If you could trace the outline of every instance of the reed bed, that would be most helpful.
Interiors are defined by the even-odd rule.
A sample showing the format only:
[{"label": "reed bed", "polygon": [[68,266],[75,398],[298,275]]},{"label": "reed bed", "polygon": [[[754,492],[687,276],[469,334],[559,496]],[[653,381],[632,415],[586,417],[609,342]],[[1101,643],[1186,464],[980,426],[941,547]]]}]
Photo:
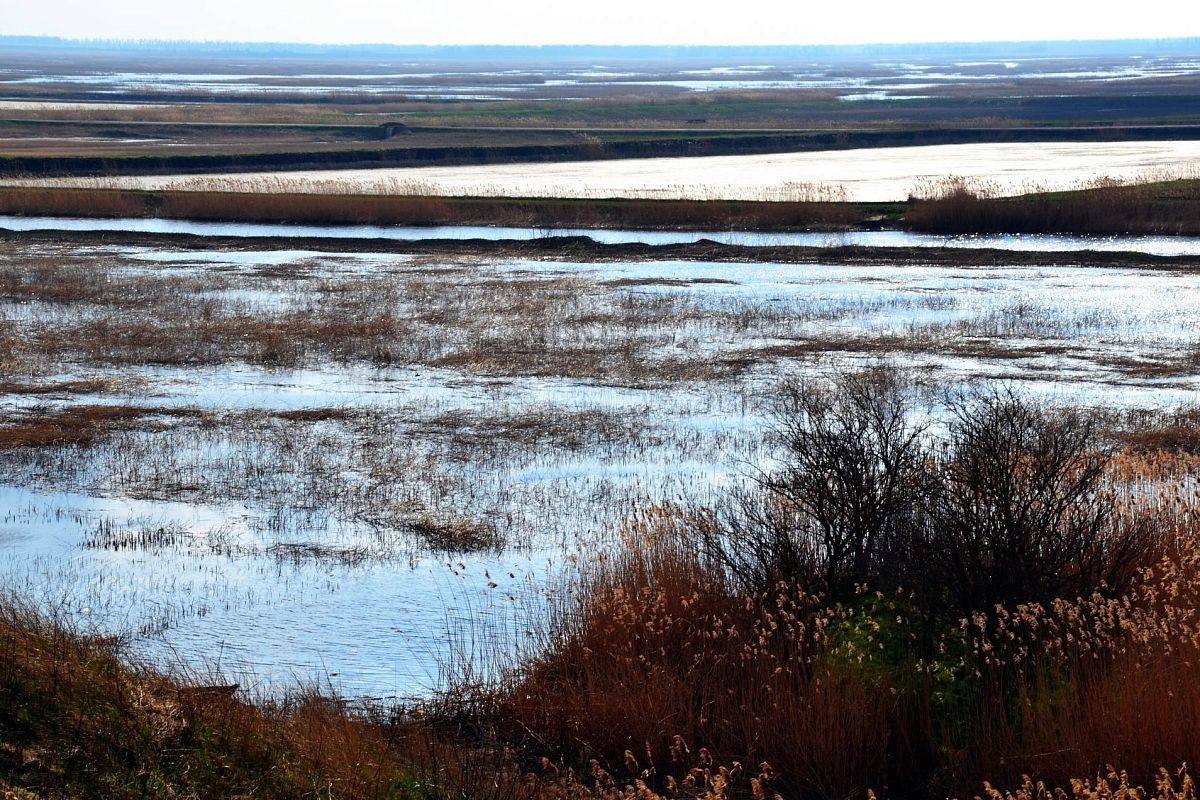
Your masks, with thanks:
[{"label": "reed bed", "polygon": [[350,189],[344,182],[277,178],[271,179],[193,178],[180,188],[157,191],[131,191],[112,187],[103,179],[95,179],[92,186],[69,188],[25,186],[0,188],[0,213],[17,215],[87,216],[282,223],[400,225],[490,225],[556,227],[605,227],[779,230],[816,227],[846,228],[864,224],[866,212],[859,206],[845,202],[844,191],[831,187],[790,184],[763,191],[760,197],[737,201],[688,195],[682,188],[663,198],[649,195],[640,199],[576,201],[547,198],[509,198],[482,186],[469,197],[447,197],[425,182],[393,178]]},{"label": "reed bed", "polygon": [[1147,173],[1132,181],[1123,181],[1112,178],[1097,178],[1072,191],[1049,191],[1033,185],[1017,197],[1001,197],[999,187],[957,176],[929,182],[915,189],[905,216],[906,224],[915,230],[949,234],[966,233],[1006,233],[1149,234],[1200,235],[1200,178],[1195,168]]},{"label": "reed bed", "polygon": [[478,184],[451,196],[429,181],[391,177],[379,179],[325,179],[279,176],[199,176],[180,179],[157,190],[134,190],[124,178],[74,178],[70,188],[32,177],[0,189],[0,214],[149,218],[280,223],[400,225],[485,225],[561,227],[775,230],[843,230],[889,224],[917,231],[947,234],[988,233],[1031,233],[1196,235],[1196,170],[1179,169],[1148,172],[1127,180],[1100,177],[1063,192],[1030,183],[1015,197],[1009,187],[960,176],[925,180],[914,186],[906,203],[848,203],[846,188],[838,185],[791,182],[762,187],[738,199],[725,198],[708,185],[668,185],[640,193],[623,191],[621,198],[565,199],[579,196],[579,186],[549,187],[537,197],[511,198],[503,185]]}]

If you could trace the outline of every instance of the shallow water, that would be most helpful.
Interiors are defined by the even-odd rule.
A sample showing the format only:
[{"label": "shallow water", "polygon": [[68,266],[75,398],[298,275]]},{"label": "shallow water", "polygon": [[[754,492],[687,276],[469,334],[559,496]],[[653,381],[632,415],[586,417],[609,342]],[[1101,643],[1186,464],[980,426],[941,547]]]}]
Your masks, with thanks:
[{"label": "shallow water", "polygon": [[882,62],[860,65],[844,62],[810,63],[784,59],[772,64],[744,65],[720,61],[683,70],[678,63],[639,63],[633,68],[627,63],[620,68],[597,65],[585,70],[572,63],[523,65],[501,71],[467,63],[357,63],[349,73],[344,64],[292,73],[264,73],[262,63],[244,71],[204,72],[62,71],[0,68],[0,84],[39,85],[90,92],[100,101],[115,91],[199,91],[217,93],[269,93],[313,92],[366,93],[389,92],[436,98],[456,98],[473,89],[494,100],[515,96],[535,96],[542,87],[571,86],[587,90],[592,95],[632,86],[678,92],[705,92],[734,89],[817,88],[850,91],[869,87],[882,93],[917,80],[934,89],[981,82],[1018,81],[1027,84],[1062,81],[1105,82],[1195,75],[1200,66],[1189,56],[1036,58],[949,62],[936,56],[920,63]]},{"label": "shallow water", "polygon": [[[118,219],[0,216],[0,230],[21,231],[55,230],[72,231],[115,231],[141,233],[170,233],[238,237],[296,237],[384,239],[406,241],[441,239],[526,240],[566,236],[585,236],[604,244],[644,243],[653,245],[687,243],[704,239],[732,245],[771,246],[836,247],[840,246],[989,248],[1017,251],[1077,251],[1134,252],[1165,256],[1200,254],[1200,237],[1166,236],[1089,236],[1058,234],[976,234],[947,236],[901,231],[800,232],[765,233],[748,231],[664,231],[486,226],[395,226],[343,225],[335,226],[213,222],[161,219]],[[193,260],[234,260],[238,254],[191,254]],[[247,253],[245,259],[281,258],[260,253]]]},{"label": "shallow water", "polygon": [[[0,454],[0,583],[95,630],[130,632],[136,654],[161,662],[218,670],[257,692],[320,681],[352,697],[396,698],[429,692],[456,649],[482,654],[522,641],[522,619],[580,558],[603,548],[633,506],[677,498],[711,502],[776,457],[763,435],[771,389],[781,376],[890,358],[931,384],[994,380],[1067,405],[1161,409],[1200,401],[1200,378],[1195,369],[1164,375],[1127,369],[1124,359],[1157,363],[1200,348],[1200,276],[1113,268],[995,266],[979,268],[657,261],[599,263],[522,260],[434,265],[382,254],[322,254],[299,250],[227,253],[121,246],[16,247],[7,264],[41,256],[78,261],[81,269],[106,268],[112,280],[129,273],[183,281],[210,277],[253,308],[295,303],[319,281],[415,273],[449,291],[463,284],[568,279],[580,282],[580,313],[599,314],[609,303],[664,304],[681,312],[650,355],[707,360],[821,336],[946,336],[947,346],[919,350],[836,349],[822,360],[806,356],[768,358],[730,377],[630,385],[622,380],[526,374],[495,375],[424,364],[318,363],[287,369],[240,363],[185,366],[66,364],[44,379],[112,378],[130,387],[100,394],[0,395],[4,418],[92,403],[195,409],[212,415],[209,423],[164,419],[161,428],[125,432],[89,447]],[[502,527],[510,545],[498,552],[442,553],[340,497],[369,489],[373,503],[420,507]],[[0,302],[0,323],[60,325],[76,311]],[[270,415],[305,409],[336,409],[358,415],[295,427]],[[89,547],[86,543],[141,535],[153,543],[137,547]],[[305,265],[288,281],[259,276],[258,269]],[[619,349],[623,332],[601,332],[599,339]],[[313,555],[308,544],[345,556]],[[993,343],[1020,350],[990,354]],[[538,436],[522,434],[532,418]],[[586,325],[568,335],[593,336]]]}]

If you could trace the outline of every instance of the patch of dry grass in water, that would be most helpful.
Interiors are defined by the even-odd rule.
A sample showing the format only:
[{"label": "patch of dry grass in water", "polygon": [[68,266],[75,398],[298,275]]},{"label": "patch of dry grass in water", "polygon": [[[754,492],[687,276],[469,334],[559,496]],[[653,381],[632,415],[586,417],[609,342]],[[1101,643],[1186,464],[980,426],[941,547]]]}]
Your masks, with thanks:
[{"label": "patch of dry grass in water", "polygon": [[[49,257],[26,264],[7,264],[6,298],[17,304],[30,301],[84,309],[83,315],[42,313],[44,320],[19,323],[25,333],[12,355],[32,365],[57,362],[109,365],[179,364],[202,365],[235,360],[258,364],[295,367],[322,361],[370,363],[380,365],[422,364],[496,375],[559,376],[631,384],[726,377],[737,366],[708,358],[664,358],[654,355],[683,323],[708,329],[756,312],[752,309],[713,310],[679,297],[658,298],[616,293],[589,278],[516,275],[498,280],[477,267],[462,280],[463,266],[437,270],[424,263],[362,277],[317,275],[278,267],[241,274],[213,269],[132,273],[111,264],[92,271],[90,262]],[[240,288],[260,293],[262,307],[221,299],[220,292]]]},{"label": "patch of dry grass in water", "polygon": [[16,382],[10,381],[0,382],[0,395],[59,395],[82,394],[107,394],[115,392],[127,385],[114,379],[96,378],[70,380],[51,382]]},{"label": "patch of dry grass in water", "polygon": [[158,417],[204,419],[206,415],[199,410],[180,408],[163,408],[116,405],[74,405],[60,410],[43,413],[35,412],[0,423],[0,450],[73,446],[87,446],[117,430],[143,429],[156,426],[148,418]]}]

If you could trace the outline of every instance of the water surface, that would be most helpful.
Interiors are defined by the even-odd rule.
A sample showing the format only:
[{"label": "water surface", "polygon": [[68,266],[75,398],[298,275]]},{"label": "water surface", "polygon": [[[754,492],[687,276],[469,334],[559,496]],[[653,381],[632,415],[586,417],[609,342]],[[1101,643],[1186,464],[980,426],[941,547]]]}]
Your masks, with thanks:
[{"label": "water surface", "polygon": [[643,243],[653,245],[689,243],[704,240],[742,246],[861,247],[918,247],[987,248],[1017,251],[1076,251],[1131,252],[1168,256],[1200,254],[1200,237],[1166,236],[1096,236],[1057,234],[974,234],[947,236],[904,231],[790,232],[716,231],[669,231],[491,226],[445,226],[297,225],[129,218],[123,219],[0,216],[0,230],[21,231],[98,231],[240,237],[292,237],[384,239],[402,241],[446,239],[518,240],[523,241],[553,237],[584,236],[605,244]]}]

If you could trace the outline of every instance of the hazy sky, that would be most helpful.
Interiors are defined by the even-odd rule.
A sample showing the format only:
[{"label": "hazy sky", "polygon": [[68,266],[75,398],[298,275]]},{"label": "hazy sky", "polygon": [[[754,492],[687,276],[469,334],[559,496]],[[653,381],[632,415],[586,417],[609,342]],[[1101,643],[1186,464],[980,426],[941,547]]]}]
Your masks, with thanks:
[{"label": "hazy sky", "polygon": [[476,0],[290,0],[0,0],[0,34],[45,34],[79,38],[140,38],[245,41],[354,42],[409,44],[537,44],[560,43],[623,44],[794,44],[1178,37],[1200,35],[1200,15],[1190,0],[1086,0],[1004,0],[995,3],[966,0],[734,0],[511,0],[507,3]]}]

